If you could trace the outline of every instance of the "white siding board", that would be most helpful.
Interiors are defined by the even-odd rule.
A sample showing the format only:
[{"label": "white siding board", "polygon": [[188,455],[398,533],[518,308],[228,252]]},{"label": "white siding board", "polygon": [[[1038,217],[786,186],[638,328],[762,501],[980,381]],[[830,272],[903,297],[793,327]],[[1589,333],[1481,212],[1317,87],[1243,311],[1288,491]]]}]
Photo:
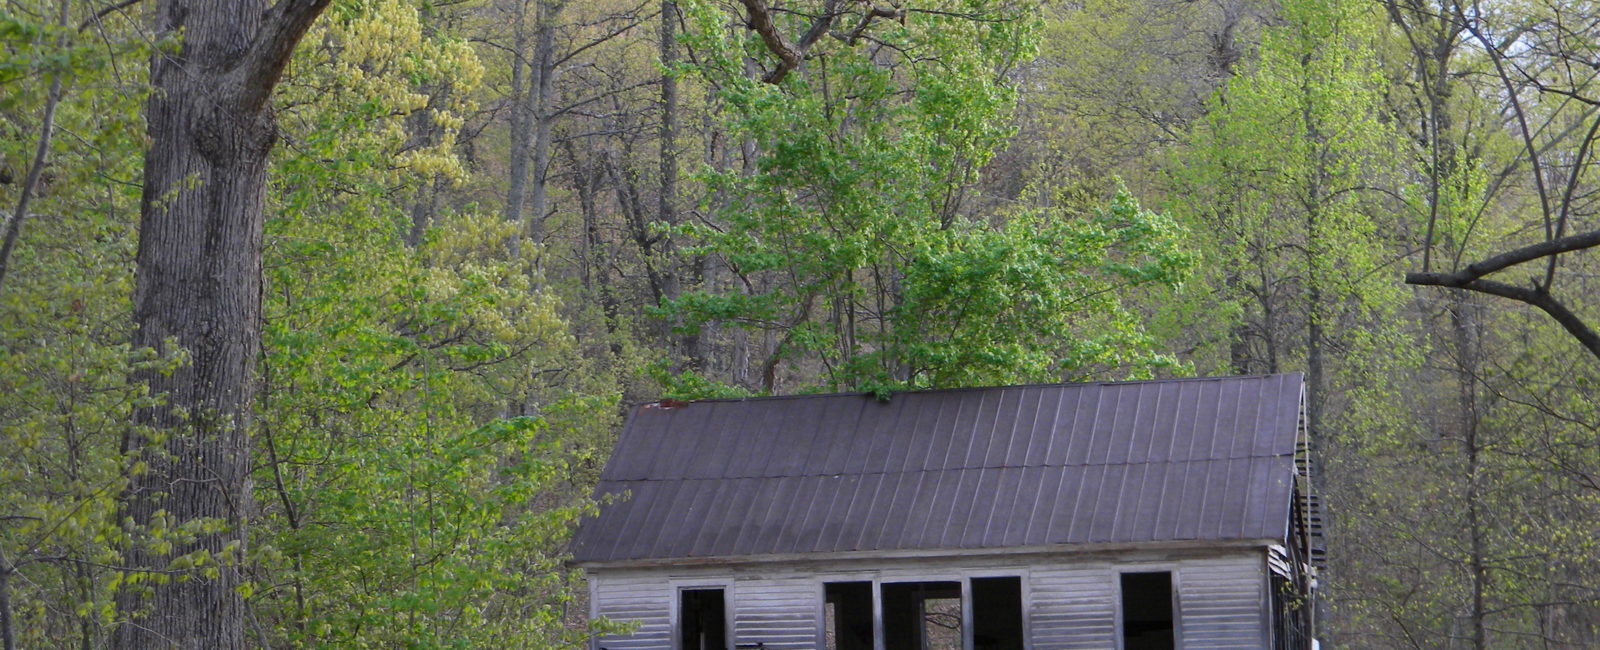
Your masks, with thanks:
[{"label": "white siding board", "polygon": [[1030,573],[1031,594],[1025,596],[1025,602],[1029,603],[1029,618],[1034,649],[1039,650],[1086,648],[1109,648],[1115,646],[1115,590],[1113,581],[1115,574],[1110,563],[1095,563],[1058,566],[1035,566]]},{"label": "white siding board", "polygon": [[734,624],[735,644],[763,643],[767,649],[809,649],[815,647],[817,638],[816,617],[820,595],[815,582],[808,577],[796,576],[780,578],[766,578],[742,577],[735,581],[731,596]]},{"label": "white siding board", "polygon": [[590,572],[596,614],[615,620],[638,622],[639,626],[633,634],[603,639],[598,646],[615,650],[672,648],[671,609],[677,587],[694,584],[725,585],[734,644],[762,644],[771,650],[800,650],[818,647],[823,582],[839,581],[963,580],[974,575],[1018,575],[1023,577],[1025,617],[1031,641],[1030,650],[1113,649],[1119,645],[1118,610],[1120,606],[1119,572],[1129,570],[1173,570],[1181,648],[1264,648],[1269,634],[1265,607],[1267,566],[1264,548],[1230,550],[1214,555],[1167,555],[1147,552],[1105,553],[1076,557],[1066,553],[1028,558],[969,557],[914,560],[863,560],[826,565],[782,562],[733,568],[713,566]]},{"label": "white siding board", "polygon": [[1266,623],[1262,607],[1266,577],[1262,555],[1252,554],[1226,558],[1185,560],[1179,566],[1178,595],[1183,644],[1184,648],[1244,648],[1261,647],[1266,644]]},{"label": "white siding board", "polygon": [[605,637],[597,646],[609,650],[660,649],[671,648],[670,610],[674,596],[673,590],[665,574],[653,577],[591,575],[589,579],[593,585],[594,597],[594,612],[613,621],[635,624],[632,634]]}]

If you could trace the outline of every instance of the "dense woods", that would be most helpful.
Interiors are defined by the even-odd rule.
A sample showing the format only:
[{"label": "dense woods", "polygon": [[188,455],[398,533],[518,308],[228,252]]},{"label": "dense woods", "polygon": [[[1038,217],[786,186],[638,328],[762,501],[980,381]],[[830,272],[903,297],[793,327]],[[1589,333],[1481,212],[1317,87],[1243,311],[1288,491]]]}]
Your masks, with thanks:
[{"label": "dense woods", "polygon": [[653,399],[1306,371],[1319,485],[1330,520],[1318,633],[1330,647],[1554,648],[1600,644],[1600,172],[1594,169],[1600,122],[1600,7],[1566,0],[1464,3],[1451,0],[344,0],[210,1],[10,0],[0,5],[0,630],[5,647],[577,647],[613,622],[584,620],[582,577],[561,563],[626,405]]}]

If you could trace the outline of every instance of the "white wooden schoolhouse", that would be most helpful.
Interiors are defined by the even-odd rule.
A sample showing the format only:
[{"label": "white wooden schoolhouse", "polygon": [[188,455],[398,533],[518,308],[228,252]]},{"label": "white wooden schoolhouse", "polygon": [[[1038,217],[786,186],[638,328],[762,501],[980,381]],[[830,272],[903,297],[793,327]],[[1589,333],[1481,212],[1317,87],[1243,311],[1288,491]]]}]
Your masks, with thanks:
[{"label": "white wooden schoolhouse", "polygon": [[576,533],[573,562],[588,574],[591,615],[631,624],[631,632],[597,639],[595,648],[908,650],[965,649],[1311,648],[1316,568],[1321,558],[1320,521],[1309,477],[1302,376],[1282,375],[1022,386],[900,392],[882,400],[862,393],[644,404],[633,410],[597,489],[608,502]]}]

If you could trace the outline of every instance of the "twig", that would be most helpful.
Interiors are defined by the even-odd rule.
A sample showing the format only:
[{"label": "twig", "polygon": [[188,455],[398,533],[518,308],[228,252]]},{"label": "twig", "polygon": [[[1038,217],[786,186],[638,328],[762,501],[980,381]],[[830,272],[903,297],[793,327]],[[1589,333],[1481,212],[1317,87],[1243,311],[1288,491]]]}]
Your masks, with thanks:
[{"label": "twig", "polygon": [[[41,130],[32,162],[21,190],[16,210],[7,222],[3,242],[0,246],[0,288],[4,283],[4,279],[9,268],[9,260],[44,168],[54,129],[54,116],[62,95],[62,79],[65,71],[56,70],[52,76],[42,120]],[[68,0],[61,0],[59,24],[65,26],[68,22],[68,11],[70,7]],[[68,42],[66,32],[57,37],[57,51],[65,50]]]},{"label": "twig", "polygon": [[104,8],[79,24],[77,31],[84,31],[89,27],[99,23],[103,18],[112,13],[126,9],[142,1],[143,0],[124,0]]}]

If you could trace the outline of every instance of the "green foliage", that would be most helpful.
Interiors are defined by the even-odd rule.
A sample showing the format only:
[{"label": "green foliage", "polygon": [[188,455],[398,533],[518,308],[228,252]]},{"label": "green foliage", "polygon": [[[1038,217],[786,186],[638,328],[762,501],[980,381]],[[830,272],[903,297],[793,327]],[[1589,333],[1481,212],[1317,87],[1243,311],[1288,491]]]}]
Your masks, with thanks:
[{"label": "green foliage", "polygon": [[[1292,2],[1281,5],[1283,23],[1264,30],[1258,59],[1215,97],[1211,111],[1190,133],[1190,147],[1171,166],[1175,186],[1174,209],[1195,232],[1206,234],[1206,280],[1242,319],[1233,329],[1234,344],[1248,350],[1248,357],[1282,368],[1298,365],[1312,349],[1339,350],[1353,343],[1343,339],[1357,331],[1381,331],[1402,297],[1395,276],[1396,244],[1371,215],[1393,213],[1394,184],[1403,180],[1391,166],[1395,136],[1380,116],[1383,83],[1368,45],[1377,16],[1360,3]],[[1236,367],[1235,372],[1265,371],[1263,365]]]},{"label": "green foliage", "polygon": [[[1159,353],[1156,343],[1142,331],[1139,318],[1121,306],[1121,289],[1144,284],[1176,284],[1190,268],[1190,255],[1178,246],[1185,232],[1168,217],[1142,209],[1128,194],[1119,192],[1106,208],[1079,217],[1060,209],[1017,213],[996,229],[968,222],[939,232],[906,263],[902,302],[894,307],[886,351],[911,368],[912,382],[933,386],[990,385],[1036,381],[1058,381],[1064,376],[1084,376],[1096,368],[1127,369],[1137,375],[1159,367],[1177,367],[1177,360]],[[862,356],[870,363],[885,365],[870,354]]]},{"label": "green foliage", "polygon": [[[172,367],[184,358],[159,359],[127,346],[142,134],[142,88],[123,81],[126,62],[148,60],[152,44],[115,16],[83,33],[0,13],[6,92],[0,112],[0,204],[13,205],[40,129],[37,116],[52,77],[65,80],[48,169],[0,294],[0,445],[10,450],[0,473],[0,571],[5,571],[19,643],[26,647],[102,645],[115,618],[114,595],[151,584],[243,569],[255,632],[276,646],[551,647],[579,644],[590,633],[566,610],[577,579],[559,563],[571,523],[588,508],[586,475],[616,422],[616,388],[579,358],[553,297],[543,290],[529,258],[507,256],[508,226],[467,206],[449,215],[416,246],[406,245],[408,201],[420,185],[466,177],[453,145],[481,68],[464,40],[425,27],[416,7],[399,2],[341,4],[302,50],[281,97],[282,137],[274,163],[267,236],[263,386],[256,414],[257,504],[247,555],[198,553],[179,557],[162,573],[119,573],[122,549],[134,543],[165,549],[220,522],[167,520],[137,531],[119,521],[118,501],[140,450],[123,450],[133,408],[157,399],[127,379],[137,367]],[[427,147],[413,143],[407,119],[422,112],[441,132]],[[138,435],[159,443],[161,431]]]},{"label": "green foliage", "polygon": [[[582,578],[560,564],[625,401],[1110,378],[1317,369],[1309,395],[1318,419],[1313,438],[1335,529],[1325,641],[1352,646],[1427,646],[1464,633],[1481,588],[1495,648],[1541,639],[1582,647],[1600,614],[1596,593],[1600,458],[1596,369],[1574,361],[1568,335],[1537,315],[1443,292],[1402,292],[1398,272],[1419,269],[1424,232],[1435,271],[1541,237],[1539,208],[1502,88],[1481,49],[1462,47],[1446,3],[1391,4],[1390,29],[1373,5],[1352,1],[950,0],[904,3],[905,19],[876,19],[852,39],[863,4],[834,3],[845,14],[778,86],[758,80],[776,61],[731,2],[684,1],[678,57],[676,222],[652,224],[663,184],[656,6],[619,0],[513,3],[340,0],[303,44],[276,98],[280,137],[272,162],[250,543],[222,553],[185,555],[161,572],[118,572],[129,544],[169,547],[222,522],[167,520],[138,531],[118,520],[118,496],[140,467],[126,449],[131,410],[160,399],[126,380],[135,369],[184,363],[127,347],[143,142],[144,61],[178,42],[147,43],[139,4],[78,28],[98,6],[21,1],[0,12],[0,211],[12,210],[31,161],[51,80],[64,85],[45,172],[0,293],[0,557],[21,647],[101,647],[115,622],[117,593],[234,569],[245,571],[250,633],[271,647],[572,647],[613,624],[574,612]],[[558,65],[545,106],[553,122],[538,243],[495,216],[505,189],[511,74],[517,17],[554,16]],[[1599,41],[1575,31],[1589,7],[1515,4],[1487,6],[1482,19],[1519,66],[1548,84],[1589,85],[1576,62]],[[1523,89],[1550,183],[1581,173],[1569,233],[1591,228],[1592,170],[1571,166],[1592,107]],[[1583,316],[1593,315],[1593,256],[1566,254],[1556,270],[1561,295]],[[810,26],[807,2],[786,2],[773,18],[790,39]]]},{"label": "green foliage", "polygon": [[[779,365],[820,367],[818,388],[875,390],[1058,379],[1113,368],[1136,374],[1174,361],[1157,353],[1116,298],[1119,286],[1178,282],[1189,261],[1176,245],[1181,231],[1167,218],[1143,210],[1122,194],[1108,208],[1085,215],[1066,209],[1018,210],[983,217],[972,212],[972,184],[1011,131],[1008,118],[1015,94],[1006,72],[1030,55],[1036,18],[1006,3],[977,3],[930,8],[874,35],[883,47],[829,43],[798,73],[776,86],[753,79],[742,69],[741,56],[762,56],[762,45],[753,35],[733,40],[720,26],[720,9],[696,3],[689,41],[704,58],[692,72],[717,89],[732,134],[756,143],[755,172],[707,170],[701,175],[711,194],[725,199],[715,221],[684,225],[676,233],[693,241],[693,252],[723,259],[743,279],[744,291],[700,290],[665,302],[661,310],[683,332],[718,323],[776,334],[782,339],[766,363],[765,391],[773,391]],[[937,14],[941,8],[966,17]]]},{"label": "green foliage", "polygon": [[[275,215],[268,223],[264,387],[259,406],[257,501],[263,506],[252,556],[251,601],[271,627],[275,642],[291,646],[388,647],[549,647],[580,642],[586,631],[565,629],[573,578],[561,567],[563,542],[577,516],[590,509],[574,464],[593,464],[596,445],[615,424],[615,398],[602,387],[540,382],[541,368],[579,363],[554,299],[541,289],[529,255],[511,256],[501,243],[514,236],[511,225],[470,208],[445,216],[415,248],[406,244],[408,200],[424,184],[465,174],[451,147],[455,111],[465,111],[481,65],[460,40],[424,29],[416,8],[400,1],[344,6],[309,41],[298,73],[284,88],[288,146],[275,161]],[[423,108],[447,132],[437,148],[410,148],[405,120]]]},{"label": "green foliage", "polygon": [[1274,3],[1245,0],[1198,2],[1187,0],[1087,0],[1046,2],[1039,58],[1025,88],[1021,112],[1031,137],[1019,139],[1011,145],[1030,156],[1037,168],[1025,172],[1040,182],[1059,182],[1064,175],[1079,174],[1097,182],[1113,176],[1122,177],[1138,195],[1147,197],[1161,187],[1162,166],[1152,164],[1177,145],[1191,122],[1205,115],[1209,97],[1247,65],[1260,25]]},{"label": "green foliage", "polygon": [[666,359],[662,359],[647,367],[648,374],[663,387],[661,399],[689,401],[708,399],[719,399],[749,397],[755,395],[751,391],[716,381],[695,370],[685,370],[674,373]]},{"label": "green foliage", "polygon": [[59,77],[63,89],[44,171],[0,289],[0,467],[0,569],[8,580],[18,646],[32,648],[94,646],[102,642],[114,617],[113,586],[125,536],[119,525],[118,500],[131,473],[142,470],[122,448],[132,410],[156,399],[126,378],[137,368],[168,368],[182,359],[161,359],[127,345],[133,230],[137,209],[143,88],[124,79],[119,65],[127,58],[148,58],[150,46],[120,21],[85,34],[35,17],[56,14],[56,8],[10,6],[0,12],[0,161],[0,224],[9,224],[42,130],[41,118],[49,84]]}]

